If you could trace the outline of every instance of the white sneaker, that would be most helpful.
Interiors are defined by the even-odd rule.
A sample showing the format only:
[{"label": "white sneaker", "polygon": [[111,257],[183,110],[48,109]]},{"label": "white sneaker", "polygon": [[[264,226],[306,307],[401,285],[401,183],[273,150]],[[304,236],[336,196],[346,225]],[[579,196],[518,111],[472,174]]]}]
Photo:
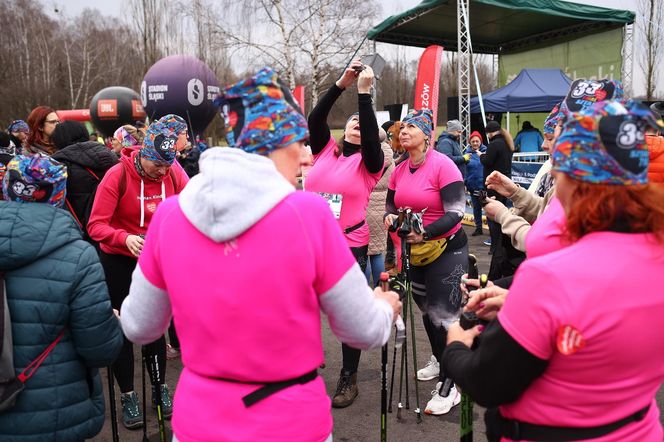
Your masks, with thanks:
[{"label": "white sneaker", "polygon": [[417,371],[417,379],[421,381],[426,381],[431,380],[439,376],[440,369],[440,365],[435,356],[432,355],[430,360],[424,368]]},{"label": "white sneaker", "polygon": [[424,413],[432,415],[442,415],[448,413],[452,407],[458,405],[461,400],[460,395],[455,386],[451,387],[448,397],[442,397],[439,392],[439,391],[443,383],[438,382],[435,390],[432,391],[432,399],[427,403]]}]

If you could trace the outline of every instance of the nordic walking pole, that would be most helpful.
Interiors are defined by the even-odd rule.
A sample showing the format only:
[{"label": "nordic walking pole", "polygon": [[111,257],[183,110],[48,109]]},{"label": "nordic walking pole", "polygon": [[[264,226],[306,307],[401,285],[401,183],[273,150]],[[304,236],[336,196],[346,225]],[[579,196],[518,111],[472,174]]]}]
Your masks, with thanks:
[{"label": "nordic walking pole", "polygon": [[395,376],[396,364],[396,357],[397,353],[396,342],[396,332],[395,335],[395,344],[393,350],[392,370],[390,386],[390,391],[388,403],[388,413],[392,413],[392,409],[393,393]]},{"label": "nordic walking pole", "polygon": [[[411,329],[412,353],[412,357],[415,376],[417,372],[417,359],[414,316],[413,308],[412,285],[410,278],[410,244],[406,244],[405,249],[405,262],[401,264],[404,266],[406,275],[407,301],[409,305]],[[422,420],[422,413],[420,408],[419,393],[419,386],[417,380],[415,382],[415,393],[416,407],[414,411],[417,416],[418,425]]]},{"label": "nordic walking pole", "polygon": [[[387,412],[387,370],[388,348],[387,342],[382,348],[381,355],[381,416],[380,420],[381,438],[381,442],[387,442],[387,430],[386,426]],[[380,281],[381,289],[385,292],[389,291],[389,282],[388,284],[389,274],[386,272],[382,272],[380,276]]]},{"label": "nordic walking pole", "polygon": [[[473,442],[473,399],[462,389],[461,393],[460,434],[460,442]],[[479,279],[480,283],[480,288],[486,287],[488,280],[485,274],[480,277],[477,262],[477,258],[472,254],[468,254],[468,260],[469,264],[468,269],[468,279]],[[462,313],[460,320],[463,328],[471,328],[479,321],[474,313]],[[466,296],[462,303],[462,308],[468,301],[468,296]]]},{"label": "nordic walking pole", "polygon": [[390,395],[388,403],[388,413],[392,413],[392,402],[394,385],[396,365],[396,361],[397,349],[401,348],[406,339],[406,332],[405,325],[401,316],[402,315],[398,315],[395,324],[395,335],[393,356],[392,367],[392,373],[390,387]]},{"label": "nordic walking pole", "polygon": [[117,420],[117,414],[116,401],[114,388],[114,379],[113,375],[112,366],[108,366],[107,369],[109,396],[110,415],[111,419],[112,439],[113,442],[119,442],[119,436]]},{"label": "nordic walking pole", "polygon": [[158,356],[156,353],[149,357],[150,369],[150,378],[152,387],[155,389],[155,395],[157,410],[159,437],[160,442],[166,442],[166,435],[163,412],[162,406],[160,382],[160,369],[158,360]]},{"label": "nordic walking pole", "polygon": [[360,43],[357,47],[347,64],[344,68],[342,72],[342,75],[348,67],[352,62],[357,54],[359,50],[362,46],[366,40],[367,37],[366,34]]},{"label": "nordic walking pole", "polygon": [[147,425],[146,394],[146,385],[145,366],[146,362],[145,353],[145,349],[143,345],[141,348],[141,362],[142,380],[143,412],[143,442],[149,442],[147,435]]},{"label": "nordic walking pole", "polygon": [[401,413],[403,406],[402,400],[403,386],[404,369],[405,361],[404,357],[405,353],[405,344],[402,348],[400,363],[400,367],[399,390],[399,395],[397,409],[397,420],[401,420]]}]

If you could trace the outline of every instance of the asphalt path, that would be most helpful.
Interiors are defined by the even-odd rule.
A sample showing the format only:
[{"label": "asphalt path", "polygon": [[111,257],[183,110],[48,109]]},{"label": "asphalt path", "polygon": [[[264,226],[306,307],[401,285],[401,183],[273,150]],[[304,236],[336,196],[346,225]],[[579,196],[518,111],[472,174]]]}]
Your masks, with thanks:
[{"label": "asphalt path", "polygon": [[[374,350],[362,354],[358,376],[359,396],[351,406],[343,409],[333,409],[335,441],[376,441],[380,439],[381,350]],[[422,422],[418,424],[414,410],[416,406],[411,356],[412,347],[409,343],[409,364],[410,410],[403,409],[401,421],[397,421],[398,369],[395,383],[393,409],[387,420],[388,441],[446,442],[459,440],[460,405],[455,407],[447,414],[442,416],[433,416],[423,415]],[[331,332],[325,319],[323,320],[323,334],[326,368],[318,370],[325,380],[330,397],[334,393],[341,365],[341,345]],[[488,234],[476,237],[469,236],[473,228],[464,227],[469,239],[469,251],[477,256],[480,273],[486,273],[489,269],[490,257],[487,246],[481,243],[488,238]],[[421,317],[416,307],[415,311],[417,360],[419,369],[423,367],[431,356],[431,349],[422,324]],[[484,410],[475,404],[474,411],[474,432],[475,440],[480,441],[486,440],[483,419]],[[166,373],[168,383],[174,392],[182,365],[180,359],[168,361]],[[433,380],[426,382],[418,382],[419,392],[419,406],[423,411],[437,382]],[[130,431],[118,423],[121,442],[141,441],[143,434],[142,429]],[[157,413],[148,406],[148,435],[151,441],[158,440]],[[112,441],[109,410],[107,402],[106,421],[102,431],[93,441]],[[136,363],[135,384],[140,397],[141,372]],[[391,340],[388,361],[388,394],[393,353]],[[664,389],[660,388],[656,398],[661,411],[664,405]],[[101,370],[107,400],[108,396],[106,370]],[[119,393],[116,387],[116,398],[120,416]],[[140,357],[140,352],[136,347],[135,352],[137,362]],[[664,417],[659,417],[664,426]],[[170,430],[170,421],[165,424]],[[408,338],[410,342],[410,324]],[[402,400],[405,404],[405,393]]]}]

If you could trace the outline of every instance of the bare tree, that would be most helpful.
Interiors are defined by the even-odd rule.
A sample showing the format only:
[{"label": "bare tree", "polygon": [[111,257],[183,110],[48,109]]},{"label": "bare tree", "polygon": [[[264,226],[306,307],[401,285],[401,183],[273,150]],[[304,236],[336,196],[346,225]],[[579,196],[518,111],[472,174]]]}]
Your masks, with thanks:
[{"label": "bare tree", "polygon": [[223,84],[235,79],[230,65],[231,59],[228,54],[228,46],[225,36],[216,30],[218,23],[222,22],[223,14],[216,8],[214,2],[203,0],[192,0],[188,7],[182,9],[186,11],[186,18],[189,20],[185,24],[186,28],[186,32],[192,39],[192,50],[200,60],[206,63],[217,76],[218,80]]},{"label": "bare tree", "polygon": [[246,61],[266,62],[279,71],[291,88],[295,87],[297,77],[306,78],[312,104],[318,100],[322,84],[326,81],[327,67],[333,66],[335,76],[339,74],[341,66],[351,54],[373,23],[378,7],[376,0],[361,1],[355,0],[258,0],[258,7],[248,8],[245,2],[232,1],[234,17],[237,23],[245,23],[249,21],[265,24],[257,35],[252,27],[234,25],[228,22],[218,24],[218,31],[226,36],[232,50],[243,55]]},{"label": "bare tree", "polygon": [[0,34],[0,59],[4,61],[0,76],[0,94],[4,97],[0,106],[0,126],[4,126],[10,119],[19,118],[25,119],[30,110],[38,105],[48,105],[58,109],[87,108],[93,95],[99,90],[107,86],[120,85],[136,89],[144,73],[142,67],[143,57],[136,43],[138,35],[123,25],[102,15],[96,10],[86,9],[74,18],[52,20],[44,14],[42,5],[35,0],[0,0],[0,26],[12,31]]},{"label": "bare tree", "polygon": [[662,60],[661,50],[664,42],[664,26],[661,24],[664,19],[664,1],[660,0],[639,0],[638,7],[639,16],[637,20],[640,31],[644,39],[644,52],[638,61],[645,76],[646,84],[646,100],[653,100],[656,93],[656,87],[659,74],[657,70],[658,63]]},{"label": "bare tree", "polygon": [[165,27],[169,18],[169,3],[165,0],[126,0],[132,13],[132,23],[139,34],[141,39],[141,46],[143,57],[143,67],[145,72],[157,61],[163,56],[163,49],[166,45],[165,37],[166,33]]}]

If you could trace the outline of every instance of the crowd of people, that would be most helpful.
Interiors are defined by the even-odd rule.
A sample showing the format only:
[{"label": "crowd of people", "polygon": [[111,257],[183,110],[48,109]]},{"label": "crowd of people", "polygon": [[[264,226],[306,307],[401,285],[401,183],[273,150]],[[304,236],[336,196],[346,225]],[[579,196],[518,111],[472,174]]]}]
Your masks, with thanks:
[{"label": "crowd of people", "polygon": [[[118,385],[121,423],[130,430],[143,427],[145,414],[134,386],[135,344],[139,346],[152,382],[151,401],[172,424],[174,440],[333,440],[332,408],[350,407],[357,399],[361,351],[385,346],[401,311],[403,295],[378,286],[381,271],[403,269],[401,250],[408,250],[410,295],[420,311],[432,354],[416,375],[418,381],[437,381],[424,413],[443,416],[460,403],[462,390],[487,409],[485,416],[488,440],[534,440],[661,441],[664,435],[654,397],[664,379],[664,332],[645,325],[664,311],[664,301],[649,281],[664,271],[664,145],[660,103],[650,108],[624,97],[620,82],[575,80],[567,97],[550,112],[542,134],[527,121],[515,139],[495,120],[469,135],[469,146],[461,146],[462,124],[452,119],[436,141],[436,124],[430,109],[412,109],[400,120],[378,125],[372,103],[373,70],[354,59],[306,117],[271,67],[224,89],[216,101],[225,117],[229,148],[210,148],[194,142],[186,121],[169,113],[144,127],[120,126],[105,146],[80,123],[60,120],[54,108],[39,106],[0,135],[0,174],[4,201],[0,201],[0,291],[6,298],[3,338],[13,346],[0,356],[0,372],[21,383],[9,401],[0,401],[0,436],[6,441],[83,440],[96,436],[104,424],[104,395],[98,369],[105,366]],[[483,210],[488,220],[492,260],[487,287],[468,277],[468,238],[461,225],[470,199],[476,236],[482,235]],[[321,311],[341,344],[342,361],[334,394],[329,398],[318,369],[325,364],[321,334]],[[539,150],[550,153],[528,190],[511,181],[512,153]],[[358,110],[347,118],[341,138],[334,139],[327,120],[337,98],[355,87]],[[175,398],[164,376],[168,358],[183,358]],[[393,231],[406,207],[421,218],[422,225],[403,233]],[[461,313],[474,312],[483,322],[466,331],[458,324]]]}]

